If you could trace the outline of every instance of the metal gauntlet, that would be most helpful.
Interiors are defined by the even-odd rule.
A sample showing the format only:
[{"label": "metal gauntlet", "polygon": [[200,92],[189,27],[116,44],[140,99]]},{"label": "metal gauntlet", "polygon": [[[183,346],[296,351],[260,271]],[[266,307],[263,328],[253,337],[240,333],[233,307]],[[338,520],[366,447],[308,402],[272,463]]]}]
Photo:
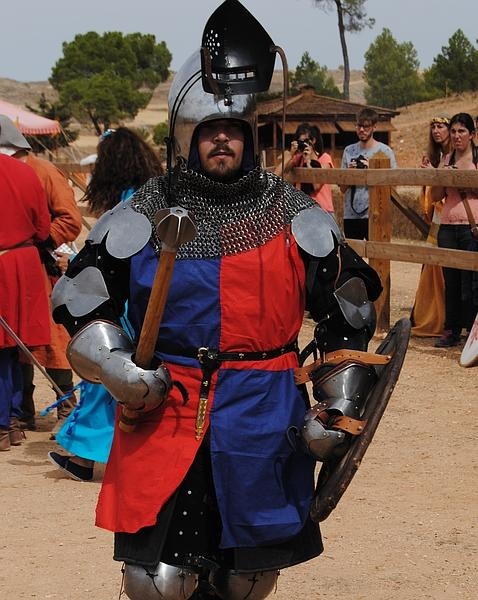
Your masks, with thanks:
[{"label": "metal gauntlet", "polygon": [[155,370],[146,370],[139,367],[133,361],[135,349],[131,341],[123,330],[115,324],[103,321],[92,321],[75,335],[71,340],[67,349],[67,357],[73,369],[81,378],[94,383],[102,383],[117,401],[132,410],[150,409],[160,405],[169,392],[171,385],[169,373],[165,366],[161,365]]}]

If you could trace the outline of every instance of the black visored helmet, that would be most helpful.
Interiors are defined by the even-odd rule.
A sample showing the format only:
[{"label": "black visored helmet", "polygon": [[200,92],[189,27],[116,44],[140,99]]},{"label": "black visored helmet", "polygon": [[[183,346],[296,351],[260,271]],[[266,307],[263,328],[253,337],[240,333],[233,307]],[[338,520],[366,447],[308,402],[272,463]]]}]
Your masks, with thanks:
[{"label": "black visored helmet", "polygon": [[269,89],[274,69],[276,53],[274,43],[263,27],[247,9],[237,0],[225,0],[211,16],[204,29],[201,47],[202,82],[204,91],[226,97],[237,94],[258,93]]}]

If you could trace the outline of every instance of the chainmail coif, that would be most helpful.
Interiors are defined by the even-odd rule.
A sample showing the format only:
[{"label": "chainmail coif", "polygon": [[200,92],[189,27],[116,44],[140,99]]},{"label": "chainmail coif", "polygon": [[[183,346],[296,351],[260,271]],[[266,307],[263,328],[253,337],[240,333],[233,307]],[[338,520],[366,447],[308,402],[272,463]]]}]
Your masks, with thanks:
[{"label": "chainmail coif", "polygon": [[152,242],[156,252],[160,253],[161,243],[157,236],[154,221],[157,211],[166,207],[179,206],[189,211],[196,223],[197,235],[193,240],[182,245],[178,251],[178,258],[211,258],[237,254],[263,245],[276,236],[289,224],[297,213],[304,209],[314,205],[314,201],[309,197],[275,175],[256,168],[236,182],[227,184],[214,181],[194,171],[184,169],[174,175],[171,193],[168,198],[168,176],[150,179],[144,186],[137,191],[132,200],[132,206],[136,211],[145,215],[153,225]]}]

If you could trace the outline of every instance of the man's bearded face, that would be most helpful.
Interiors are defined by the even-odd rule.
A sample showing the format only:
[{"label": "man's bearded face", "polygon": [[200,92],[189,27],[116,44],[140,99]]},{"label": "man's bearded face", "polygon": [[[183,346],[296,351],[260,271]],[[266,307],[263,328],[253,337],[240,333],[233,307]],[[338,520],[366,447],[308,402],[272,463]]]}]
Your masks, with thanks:
[{"label": "man's bearded face", "polygon": [[241,167],[244,148],[244,133],[242,127],[238,122],[227,119],[219,119],[201,124],[198,134],[198,151],[202,169],[207,176],[218,181],[227,182],[235,179],[240,171]]}]

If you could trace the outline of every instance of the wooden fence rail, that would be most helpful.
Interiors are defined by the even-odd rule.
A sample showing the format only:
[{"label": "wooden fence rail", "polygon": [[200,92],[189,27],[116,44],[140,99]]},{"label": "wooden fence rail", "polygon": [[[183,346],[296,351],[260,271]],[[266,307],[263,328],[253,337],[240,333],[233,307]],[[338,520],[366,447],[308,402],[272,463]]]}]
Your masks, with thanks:
[{"label": "wooden fence rail", "polygon": [[[309,183],[326,183],[338,185],[360,185],[369,187],[369,240],[347,240],[352,247],[362,256],[367,258],[380,275],[384,288],[384,292],[376,304],[377,312],[377,332],[383,332],[390,328],[390,261],[395,261],[428,264],[478,271],[478,253],[438,248],[424,244],[405,244],[391,241],[391,204],[392,187],[423,186],[439,186],[478,189],[478,171],[454,169],[390,169],[389,158],[377,157],[369,161],[370,169],[319,169],[295,168],[288,177],[290,181]],[[70,180],[84,191],[84,187],[78,174],[91,172],[91,165],[82,166],[72,163],[56,163]]]},{"label": "wooden fence rail", "polygon": [[376,304],[377,314],[377,332],[381,333],[390,329],[390,261],[421,263],[478,271],[478,252],[469,252],[439,248],[424,244],[407,244],[391,242],[391,187],[422,186],[439,186],[478,189],[478,171],[451,169],[390,169],[390,160],[384,157],[370,159],[370,169],[319,169],[295,168],[290,175],[290,180],[311,183],[326,183],[339,185],[364,185],[369,187],[369,240],[348,240],[349,244],[363,257],[367,257],[381,278],[384,290]]}]

